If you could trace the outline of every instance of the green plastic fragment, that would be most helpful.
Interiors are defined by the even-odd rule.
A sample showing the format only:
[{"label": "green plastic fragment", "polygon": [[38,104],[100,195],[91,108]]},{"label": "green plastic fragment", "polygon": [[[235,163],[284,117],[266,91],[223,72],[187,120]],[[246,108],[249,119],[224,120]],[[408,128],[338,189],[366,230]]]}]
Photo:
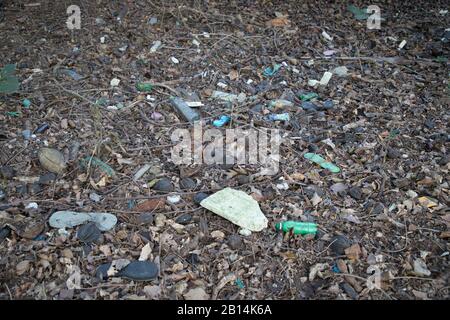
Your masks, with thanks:
[{"label": "green plastic fragment", "polygon": [[95,157],[90,157],[88,156],[80,161],[80,165],[84,168],[86,168],[90,162],[91,166],[99,168],[102,171],[110,177],[116,176],[115,175],[115,173],[113,169],[108,165],[99,159]]},{"label": "green plastic fragment", "polygon": [[283,65],[279,64],[274,64],[273,67],[268,67],[263,71],[263,75],[267,77],[270,77],[276,74],[281,67]]},{"label": "green plastic fragment", "polygon": [[318,94],[317,94],[313,92],[309,92],[311,93],[302,94],[300,95],[300,99],[303,101],[308,101],[319,97]]},{"label": "green plastic fragment", "polygon": [[96,104],[100,106],[106,106],[108,103],[108,99],[104,98],[106,97],[102,97],[96,100]]},{"label": "green plastic fragment", "polygon": [[333,173],[339,173],[341,169],[332,163],[328,162],[323,158],[319,155],[312,153],[307,153],[303,156],[307,159],[319,165],[323,168],[328,170]]},{"label": "green plastic fragment", "polygon": [[237,278],[235,282],[236,284],[239,288],[240,289],[244,289],[245,287],[245,286],[241,279]]},{"label": "green plastic fragment", "polygon": [[0,93],[12,93],[16,92],[19,88],[20,84],[17,78],[14,74],[15,70],[15,64],[8,64],[3,67],[0,71]]},{"label": "green plastic fragment", "polygon": [[317,232],[317,226],[315,223],[307,222],[287,221],[283,221],[285,222],[280,222],[275,225],[276,230],[281,230],[284,232],[289,232],[292,230],[295,235],[301,234],[299,235],[314,234],[314,236]]},{"label": "green plastic fragment", "polygon": [[136,84],[136,88],[138,91],[145,92],[149,92],[153,89],[153,85],[149,83],[146,83],[140,82]]},{"label": "green plastic fragment", "polygon": [[443,56],[439,56],[434,60],[437,62],[442,62],[444,63],[448,61],[447,57]]},{"label": "green plastic fragment", "polygon": [[6,115],[13,117],[18,117],[20,116],[20,112],[6,112]]},{"label": "green plastic fragment", "polygon": [[396,136],[400,134],[400,130],[398,129],[393,129],[390,131],[389,138],[391,138],[391,139],[396,137]]},{"label": "green plastic fragment", "polygon": [[369,16],[368,12],[367,14],[367,9],[360,9],[357,7],[353,5],[349,5],[347,8],[347,10],[354,14],[355,18],[358,20],[366,20]]}]

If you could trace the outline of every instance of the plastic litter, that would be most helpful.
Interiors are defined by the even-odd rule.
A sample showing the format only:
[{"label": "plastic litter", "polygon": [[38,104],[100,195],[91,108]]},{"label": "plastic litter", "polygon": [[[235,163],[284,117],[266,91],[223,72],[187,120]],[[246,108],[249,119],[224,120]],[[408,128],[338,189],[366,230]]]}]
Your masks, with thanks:
[{"label": "plastic litter", "polygon": [[70,69],[65,69],[61,71],[64,74],[70,76],[73,80],[78,81],[84,78],[83,77],[75,71]]},{"label": "plastic litter", "polygon": [[151,165],[149,164],[145,164],[144,166],[137,171],[133,177],[133,181],[136,181],[140,179],[151,167]]},{"label": "plastic litter", "polygon": [[110,85],[111,87],[115,87],[119,85],[120,81],[120,79],[114,78],[112,80],[111,78]]},{"label": "plastic litter", "polygon": [[287,221],[283,221],[285,222],[280,222],[275,225],[276,230],[281,230],[284,232],[290,232],[292,229],[292,232],[296,235],[301,234],[299,235],[314,234],[314,236],[317,232],[317,226],[315,223],[307,222]]},{"label": "plastic litter", "polygon": [[327,71],[327,72],[324,73],[319,83],[320,85],[325,86],[327,85],[331,78],[333,74],[332,73]]},{"label": "plastic litter", "polygon": [[92,167],[100,168],[99,169],[110,177],[116,176],[115,175],[115,173],[113,169],[108,165],[99,159],[95,157],[90,157],[88,156],[80,161],[80,165],[84,168],[88,168],[89,162]]},{"label": "plastic litter", "polygon": [[275,64],[271,67],[264,68],[263,75],[267,77],[271,77],[275,75],[279,70],[282,66],[281,64]]},{"label": "plastic litter", "polygon": [[358,20],[366,20],[369,16],[368,12],[367,14],[367,9],[360,9],[357,7],[353,5],[349,5],[347,8],[347,10],[354,14],[354,17]]},{"label": "plastic litter", "polygon": [[323,31],[322,34],[323,37],[328,41],[332,41],[333,39],[327,32]]},{"label": "plastic litter", "polygon": [[31,101],[29,99],[25,99],[22,101],[22,105],[26,108],[29,108],[31,105]]},{"label": "plastic litter", "polygon": [[162,43],[161,41],[157,40],[158,41],[154,41],[152,47],[150,48],[150,52],[153,53],[155,52],[161,47]]},{"label": "plastic litter", "polygon": [[302,101],[308,101],[319,97],[317,93],[311,92],[307,93],[301,94],[299,96]]},{"label": "plastic litter", "polygon": [[244,192],[230,188],[226,188],[211,195],[200,202],[201,206],[243,228],[252,231],[260,231],[267,227],[268,223],[267,219],[260,209],[258,202]]},{"label": "plastic litter", "polygon": [[94,222],[98,228],[102,231],[107,231],[112,229],[117,223],[117,219],[115,215],[109,213],[89,212],[60,211],[56,211],[58,212],[53,213],[49,220],[50,227],[61,229],[68,228],[72,228],[78,225],[84,224],[88,222]]},{"label": "plastic litter", "polygon": [[7,64],[1,69],[0,70],[0,93],[12,93],[16,92],[19,88],[20,84],[17,77],[14,75],[16,66],[15,64]]},{"label": "plastic litter", "polygon": [[188,106],[185,101],[180,98],[171,96],[170,99],[172,105],[181,116],[187,121],[191,123],[192,123],[200,119],[200,116],[198,112]]},{"label": "plastic litter", "polygon": [[219,119],[213,121],[213,126],[217,127],[221,127],[230,122],[231,119],[232,118],[226,115],[222,115]]},{"label": "plastic litter", "polygon": [[90,222],[80,227],[80,228],[77,232],[76,236],[81,242],[88,243],[92,243],[96,241],[100,238],[101,234],[101,232],[94,222]]},{"label": "plastic litter", "polygon": [[269,108],[278,108],[291,107],[295,104],[294,103],[288,100],[280,99],[276,99],[278,100],[274,100],[269,103]]},{"label": "plastic litter", "polygon": [[328,170],[333,173],[338,173],[340,172],[340,168],[333,164],[327,161],[319,155],[312,153],[307,153],[303,156],[307,159],[319,165],[323,168]]},{"label": "plastic litter", "polygon": [[335,74],[340,77],[344,77],[347,76],[348,70],[348,68],[344,66],[341,66],[334,68],[332,71],[333,74]]},{"label": "plastic litter", "polygon": [[49,125],[46,123],[44,123],[37,128],[35,130],[33,133],[42,133],[48,129],[49,129]]},{"label": "plastic litter", "polygon": [[149,83],[140,82],[136,84],[136,89],[141,92],[149,92],[153,89],[153,85]]},{"label": "plastic litter", "polygon": [[62,153],[55,149],[49,148],[41,148],[38,153],[38,157],[41,165],[47,170],[51,172],[59,174],[63,172],[66,166],[64,157]]},{"label": "plastic litter", "polygon": [[243,93],[241,93],[238,95],[233,94],[220,91],[213,91],[211,97],[211,98],[216,99],[222,100],[223,101],[232,103],[236,102],[241,103],[245,101],[246,97],[247,96]]},{"label": "plastic litter", "polygon": [[271,121],[290,121],[290,117],[289,113],[284,113],[280,114],[270,114],[266,116],[266,120]]},{"label": "plastic litter", "polygon": [[309,110],[317,111],[318,109],[318,108],[314,103],[307,101],[303,101],[301,106],[304,110],[311,111]]}]

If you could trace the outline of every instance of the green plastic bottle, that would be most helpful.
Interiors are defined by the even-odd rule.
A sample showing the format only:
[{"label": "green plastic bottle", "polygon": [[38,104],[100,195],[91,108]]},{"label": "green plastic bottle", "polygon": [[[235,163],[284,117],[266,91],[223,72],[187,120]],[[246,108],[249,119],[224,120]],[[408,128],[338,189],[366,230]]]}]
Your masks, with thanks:
[{"label": "green plastic bottle", "polygon": [[153,86],[152,84],[148,83],[146,83],[140,82],[136,84],[136,88],[138,91],[145,92],[150,92],[152,90]]},{"label": "green plastic bottle", "polygon": [[287,221],[283,221],[285,222],[280,222],[275,225],[276,230],[281,230],[284,232],[288,232],[292,229],[293,229],[293,233],[297,235],[300,234],[300,235],[313,234],[315,235],[317,231],[317,225],[314,223],[307,222]]}]

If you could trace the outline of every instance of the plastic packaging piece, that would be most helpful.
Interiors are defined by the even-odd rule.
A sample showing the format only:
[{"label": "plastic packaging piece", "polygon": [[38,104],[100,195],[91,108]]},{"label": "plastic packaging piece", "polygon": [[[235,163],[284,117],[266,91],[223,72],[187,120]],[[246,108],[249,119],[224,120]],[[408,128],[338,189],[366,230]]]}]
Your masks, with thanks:
[{"label": "plastic packaging piece", "polygon": [[327,161],[319,155],[312,153],[307,153],[303,156],[307,159],[319,165],[323,168],[328,170],[333,173],[338,173],[340,172],[340,168],[333,164]]},{"label": "plastic packaging piece", "polygon": [[271,121],[290,121],[290,117],[289,113],[283,113],[281,114],[268,114],[270,115],[266,116],[266,120]]},{"label": "plastic packaging piece", "polygon": [[95,157],[90,157],[88,156],[80,161],[80,165],[84,168],[86,168],[89,164],[90,162],[90,165],[98,168],[110,177],[116,176],[115,175],[115,173],[113,169],[108,165],[99,159]]},{"label": "plastic packaging piece", "polygon": [[304,110],[311,111],[309,110],[317,111],[318,109],[318,108],[314,103],[307,101],[303,101],[301,106]]},{"label": "plastic packaging piece", "polygon": [[62,73],[71,77],[73,80],[78,81],[84,78],[75,71],[70,69],[65,69],[61,71],[63,72]]},{"label": "plastic packaging piece", "polygon": [[328,41],[332,41],[333,39],[327,32],[323,31],[322,34],[323,37]]},{"label": "plastic packaging piece", "polygon": [[141,92],[149,92],[153,89],[153,85],[149,83],[140,82],[136,84],[136,89]]},{"label": "plastic packaging piece", "polygon": [[14,64],[8,64],[6,65],[0,69],[0,93],[12,93],[16,92],[19,88],[20,84],[17,77],[14,74],[16,65]]},{"label": "plastic packaging piece", "polygon": [[340,66],[335,68],[332,70],[332,73],[337,75],[339,77],[343,77],[347,76],[348,70],[348,68],[344,66]]},{"label": "plastic packaging piece", "polygon": [[66,166],[64,157],[62,153],[55,149],[49,148],[41,148],[38,153],[38,157],[41,165],[47,170],[51,172],[59,174],[63,172]]},{"label": "plastic packaging piece", "polygon": [[269,104],[269,108],[278,108],[291,107],[295,104],[294,103],[288,100],[282,99],[278,99],[276,100],[272,100]]},{"label": "plastic packaging piece", "polygon": [[319,97],[319,95],[318,94],[313,92],[308,92],[310,93],[300,94],[299,96],[302,101],[308,101]]},{"label": "plastic packaging piece", "polygon": [[311,234],[315,235],[317,232],[317,226],[315,223],[307,222],[287,221],[283,221],[285,222],[280,222],[275,225],[276,230],[281,230],[284,232],[289,232],[292,230],[295,235],[299,235],[298,234],[302,235]]},{"label": "plastic packaging piece", "polygon": [[252,231],[260,231],[267,227],[268,223],[268,220],[260,209],[258,202],[244,192],[230,188],[226,188],[213,194],[201,201],[200,205],[205,208],[243,228]]},{"label": "plastic packaging piece", "polygon": [[238,95],[233,94],[225,92],[219,91],[213,91],[211,97],[211,98],[216,99],[222,100],[223,101],[232,103],[236,102],[241,103],[245,101],[246,97],[244,93],[241,93]]},{"label": "plastic packaging piece", "polygon": [[324,73],[319,83],[320,85],[324,86],[328,84],[333,74],[332,73],[327,71],[327,72]]},{"label": "plastic packaging piece", "polygon": [[358,20],[366,20],[369,16],[368,12],[367,14],[367,9],[360,9],[357,7],[353,5],[348,5],[347,8],[347,10],[354,14],[354,17]]},{"label": "plastic packaging piece", "polygon": [[271,67],[267,67],[263,72],[263,75],[267,77],[271,77],[275,75],[281,67],[283,65],[279,64],[275,64]]},{"label": "plastic packaging piece", "polygon": [[170,97],[171,104],[184,119],[189,122],[192,123],[200,119],[200,116],[198,112],[188,106],[185,101],[177,97]]},{"label": "plastic packaging piece", "polygon": [[137,171],[133,177],[133,181],[136,181],[140,179],[151,167],[151,165],[149,164],[145,164],[144,166]]},{"label": "plastic packaging piece", "polygon": [[42,133],[48,129],[49,129],[49,125],[47,123],[43,123],[43,124],[39,126],[39,127],[35,129],[34,133]]},{"label": "plastic packaging piece", "polygon": [[115,215],[109,213],[89,212],[58,211],[53,213],[49,220],[49,224],[54,228],[62,229],[67,228],[72,228],[78,225],[83,224],[87,222],[94,222],[98,228],[102,231],[107,231],[112,229],[117,223],[117,219]]},{"label": "plastic packaging piece", "polygon": [[152,47],[150,48],[150,52],[153,53],[155,52],[161,47],[162,43],[161,41],[157,40],[155,42],[154,40]]},{"label": "plastic packaging piece", "polygon": [[216,127],[221,127],[228,123],[231,119],[232,118],[226,115],[222,115],[219,119],[213,121],[213,125]]},{"label": "plastic packaging piece", "polygon": [[323,104],[322,108],[326,110],[332,109],[334,107],[334,103],[333,100],[327,100],[323,102]]},{"label": "plastic packaging piece", "polygon": [[29,99],[25,99],[22,101],[22,105],[26,108],[28,109],[31,105],[31,101]]}]

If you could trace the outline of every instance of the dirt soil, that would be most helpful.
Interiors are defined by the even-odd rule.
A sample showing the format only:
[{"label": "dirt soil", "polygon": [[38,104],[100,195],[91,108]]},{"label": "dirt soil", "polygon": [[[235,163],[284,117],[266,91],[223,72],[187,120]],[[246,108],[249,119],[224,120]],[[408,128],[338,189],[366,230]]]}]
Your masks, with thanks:
[{"label": "dirt soil", "polygon": [[[377,1],[381,11],[381,29],[368,30],[366,20],[358,20],[347,8],[348,3],[360,8],[369,5],[360,1],[352,3],[321,1],[105,1],[4,1],[0,18],[0,67],[14,63],[21,87],[14,93],[0,95],[0,299],[433,299],[449,299],[449,157],[449,30],[448,2],[444,1]],[[220,129],[280,129],[281,137],[279,171],[272,175],[261,175],[262,165],[205,164],[179,165],[171,161],[172,133],[176,129],[193,127],[175,111],[169,99],[176,95],[187,101],[200,101],[204,104],[198,108],[206,130],[214,127],[211,121],[228,114],[232,120]],[[241,236],[240,227],[201,207],[194,198],[201,192],[210,195],[228,186],[243,191],[257,200],[269,223],[263,231]],[[64,210],[80,212],[109,212],[119,219],[113,229],[91,234],[95,241],[82,239],[79,226],[63,229],[54,228],[48,223],[52,213]],[[140,259],[154,262],[160,273],[149,281],[136,281],[115,275],[105,280],[96,278],[95,270],[103,263]],[[275,230],[275,223],[287,220],[317,223],[318,233],[301,236]],[[68,5],[78,5],[81,10],[81,29],[70,30],[66,24]],[[303,157],[306,152],[316,153],[341,169],[335,174]],[[46,165],[38,159],[43,147],[56,149],[64,156]],[[214,90],[245,96],[245,100],[225,103],[211,97]],[[334,73],[327,85],[309,86],[309,80],[320,80],[326,71]],[[269,121],[267,114],[289,113],[290,121]],[[149,92],[139,91],[136,86],[140,81],[155,84]],[[319,96],[307,104],[300,97],[311,91]],[[281,66],[273,75],[263,75],[266,68]],[[140,177],[133,179],[144,165],[149,169]],[[291,102],[271,105],[276,98]],[[339,76],[335,67],[347,67]]]}]

